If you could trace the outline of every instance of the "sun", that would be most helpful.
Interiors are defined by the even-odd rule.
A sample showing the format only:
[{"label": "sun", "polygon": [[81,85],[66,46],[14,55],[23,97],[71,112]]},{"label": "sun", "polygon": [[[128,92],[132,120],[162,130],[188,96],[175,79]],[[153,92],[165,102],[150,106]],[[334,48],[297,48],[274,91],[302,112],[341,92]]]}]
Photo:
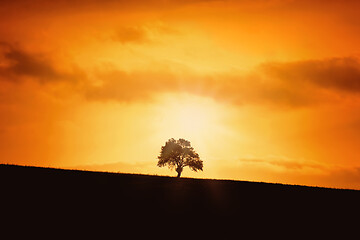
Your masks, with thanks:
[{"label": "sun", "polygon": [[185,138],[191,141],[195,140],[199,140],[210,137],[212,131],[217,128],[220,116],[218,106],[212,99],[197,96],[182,94],[172,95],[163,97],[162,102],[159,106],[159,126],[164,135],[176,138]]},{"label": "sun", "polygon": [[196,105],[192,104],[180,104],[177,108],[173,115],[174,119],[173,120],[180,131],[186,134],[203,134],[206,128],[210,127],[210,123],[212,119],[211,115],[212,115],[210,111],[203,106]]}]

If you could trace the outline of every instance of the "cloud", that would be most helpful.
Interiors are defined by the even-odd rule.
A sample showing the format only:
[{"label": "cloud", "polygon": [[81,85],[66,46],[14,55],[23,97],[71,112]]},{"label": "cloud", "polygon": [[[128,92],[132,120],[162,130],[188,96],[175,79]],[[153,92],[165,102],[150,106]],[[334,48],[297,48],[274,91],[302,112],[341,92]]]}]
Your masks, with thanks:
[{"label": "cloud", "polygon": [[279,79],[289,84],[293,83],[294,87],[308,83],[312,84],[317,87],[333,90],[339,90],[347,92],[357,93],[360,92],[360,64],[357,58],[349,57],[344,58],[335,58],[323,60],[313,60],[283,63],[267,63],[262,65],[263,71],[270,77]]},{"label": "cloud", "polygon": [[157,165],[152,162],[137,162],[133,163],[119,162],[112,162],[114,163],[96,164],[91,164],[79,165],[67,167],[65,168],[74,169],[86,170],[95,171],[104,171],[114,172],[135,173],[144,173],[149,167],[153,167]]},{"label": "cloud", "polygon": [[328,166],[317,162],[302,161],[291,159],[280,157],[276,158],[243,158],[239,159],[239,162],[247,164],[252,164],[256,165],[261,164],[261,165],[266,164],[273,167],[279,168],[283,170],[290,170],[297,171],[310,170],[308,169],[319,171],[323,171],[327,170]]},{"label": "cloud", "polygon": [[[342,96],[356,97],[360,90],[360,64],[357,58],[352,57],[290,62],[267,62],[248,72],[221,73],[209,75],[198,74],[188,69],[184,70],[173,71],[168,68],[127,72],[115,68],[113,69],[95,72],[94,78],[100,81],[101,85],[93,85],[88,79],[89,75],[79,68],[74,68],[68,71],[59,70],[49,58],[41,54],[30,53],[7,43],[0,43],[0,79],[18,83],[26,77],[42,83],[47,83],[63,81],[74,83],[81,81],[81,92],[87,99],[97,101],[106,101],[110,100],[124,102],[148,100],[160,93],[187,93],[204,96],[237,105],[252,104],[292,108],[307,107],[316,104],[322,104],[340,100]],[[125,43],[135,43],[145,42],[149,40],[138,28],[129,28],[123,31],[133,31],[134,35],[124,33],[119,40]]]},{"label": "cloud", "polygon": [[71,72],[60,71],[55,68],[50,60],[42,55],[30,53],[6,43],[0,43],[0,59],[2,60],[3,64],[0,65],[0,73],[2,77],[0,79],[8,81],[17,82],[21,81],[25,76],[41,83],[45,83],[54,81],[65,80],[74,82],[80,78],[84,78],[84,74],[78,69]]},{"label": "cloud", "polygon": [[190,71],[179,72],[173,72],[167,69],[155,70],[126,72],[115,69],[107,72],[99,72],[96,77],[102,81],[102,84],[98,86],[90,86],[86,89],[85,94],[89,99],[96,100],[100,100],[131,101],[149,99],[155,94],[167,92],[181,92],[204,96],[231,103],[237,105],[249,104],[274,105],[285,107],[301,107],[316,104],[329,98],[328,93],[320,91],[318,86],[314,86],[297,81],[282,78],[280,79],[267,69],[258,68],[256,70],[245,73],[234,72],[232,73],[222,73],[210,75],[200,75]]},{"label": "cloud", "polygon": [[10,15],[15,12],[20,12],[43,13],[47,14],[48,13],[55,14],[67,12],[96,11],[103,9],[109,9],[121,12],[132,10],[143,10],[148,11],[154,9],[159,10],[194,4],[205,2],[215,2],[218,0],[166,0],[168,1],[160,0],[141,0],[137,1],[117,0],[79,0],[75,1],[65,0],[52,1],[44,0],[2,0],[2,8],[0,9],[0,13],[4,15]]},{"label": "cloud", "polygon": [[117,41],[124,44],[129,43],[147,43],[151,42],[151,39],[149,37],[147,32],[143,28],[139,27],[123,27],[119,29],[118,29],[116,33],[114,34],[113,39],[115,41]]},{"label": "cloud", "polygon": [[360,189],[360,167],[354,167],[352,168],[341,168],[333,170],[329,175],[328,173],[328,182],[329,182],[334,185],[341,185],[346,188],[346,187],[350,186],[355,189]]},{"label": "cloud", "polygon": [[123,26],[118,28],[115,32],[111,38],[114,41],[119,42],[123,44],[144,44],[161,43],[164,36],[177,36],[181,33],[179,31],[167,25],[160,21],[156,21],[154,22],[148,23],[138,26]]},{"label": "cloud", "polygon": [[[236,179],[240,177],[244,177],[258,181],[277,182],[295,184],[300,184],[312,186],[318,186],[342,188],[348,188],[359,189],[360,183],[360,168],[356,166],[350,166],[336,165],[328,163],[292,159],[284,157],[269,157],[265,158],[242,158],[238,160],[239,165],[232,165],[231,168],[224,166],[219,166],[220,170],[231,174]],[[253,176],[257,176],[257,178],[253,179]]]},{"label": "cloud", "polygon": [[85,95],[88,99],[102,101],[112,100],[119,101],[128,101],[147,100],[155,93],[167,91],[174,91],[180,88],[175,76],[169,73],[150,71],[127,73],[123,71],[114,70],[108,72],[100,73],[96,76],[104,82],[101,86],[88,86],[85,92]]}]

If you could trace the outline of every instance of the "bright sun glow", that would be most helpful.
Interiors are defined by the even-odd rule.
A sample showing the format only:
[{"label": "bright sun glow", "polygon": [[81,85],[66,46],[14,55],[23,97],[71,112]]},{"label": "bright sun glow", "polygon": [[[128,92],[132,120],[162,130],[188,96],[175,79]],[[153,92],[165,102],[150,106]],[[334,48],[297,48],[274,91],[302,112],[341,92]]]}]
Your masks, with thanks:
[{"label": "bright sun glow", "polygon": [[184,132],[188,132],[198,134],[204,132],[204,131],[209,124],[211,120],[211,112],[207,109],[203,107],[199,106],[187,105],[180,105],[182,106],[178,106],[178,110],[176,110],[174,115],[172,116],[175,117],[174,121],[177,122],[177,126]]},{"label": "bright sun glow", "polygon": [[190,140],[200,141],[202,139],[209,137],[213,131],[219,127],[219,121],[220,111],[218,105],[210,99],[186,95],[182,95],[180,96],[169,96],[165,97],[161,106],[160,123],[162,128],[166,134],[168,136],[176,138],[186,138]]}]

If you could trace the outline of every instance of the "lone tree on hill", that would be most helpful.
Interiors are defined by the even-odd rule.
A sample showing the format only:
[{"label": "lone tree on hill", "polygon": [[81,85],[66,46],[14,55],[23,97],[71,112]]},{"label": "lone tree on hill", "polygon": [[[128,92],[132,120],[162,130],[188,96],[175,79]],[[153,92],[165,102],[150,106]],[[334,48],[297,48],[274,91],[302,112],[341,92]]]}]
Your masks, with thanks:
[{"label": "lone tree on hill", "polygon": [[171,169],[176,168],[177,173],[178,173],[177,177],[180,177],[184,167],[187,166],[192,170],[196,172],[199,170],[203,171],[203,162],[198,155],[191,146],[190,142],[184,139],[180,139],[176,140],[171,138],[161,148],[160,156],[158,156],[159,162],[158,160],[157,166],[162,167],[166,165]]}]

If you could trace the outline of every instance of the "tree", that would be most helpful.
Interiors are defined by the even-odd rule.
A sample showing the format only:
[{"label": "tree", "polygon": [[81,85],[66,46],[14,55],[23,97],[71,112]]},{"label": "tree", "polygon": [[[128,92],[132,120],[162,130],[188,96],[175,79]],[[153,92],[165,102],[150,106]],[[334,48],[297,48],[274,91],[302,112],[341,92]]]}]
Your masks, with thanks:
[{"label": "tree", "polygon": [[171,169],[176,168],[177,173],[178,173],[177,177],[180,177],[184,167],[187,166],[192,170],[196,172],[199,170],[203,171],[203,162],[198,155],[191,146],[190,142],[184,139],[180,139],[176,140],[172,138],[166,142],[164,146],[161,147],[161,151],[158,157],[159,161],[158,160],[157,166],[162,167],[167,165]]}]

